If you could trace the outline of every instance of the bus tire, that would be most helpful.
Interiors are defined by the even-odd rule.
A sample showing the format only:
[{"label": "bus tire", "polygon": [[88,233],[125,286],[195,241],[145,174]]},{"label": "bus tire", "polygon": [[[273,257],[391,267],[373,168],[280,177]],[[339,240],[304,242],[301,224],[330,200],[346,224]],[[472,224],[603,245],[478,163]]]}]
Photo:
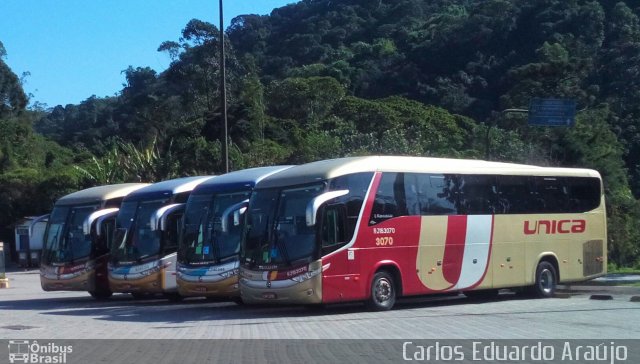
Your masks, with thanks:
[{"label": "bus tire", "polygon": [[392,276],[386,271],[380,271],[375,273],[371,283],[371,294],[366,304],[367,308],[374,311],[384,311],[389,310],[394,306],[396,299],[396,285]]},{"label": "bus tire", "polygon": [[89,291],[89,293],[94,299],[99,300],[105,300],[111,297],[113,294],[112,292],[107,290],[108,291]]},{"label": "bus tire", "polygon": [[557,282],[557,273],[554,265],[547,261],[541,261],[538,265],[536,270],[535,281],[535,285],[531,288],[531,292],[535,296],[541,298],[548,298],[552,297],[555,293]]}]

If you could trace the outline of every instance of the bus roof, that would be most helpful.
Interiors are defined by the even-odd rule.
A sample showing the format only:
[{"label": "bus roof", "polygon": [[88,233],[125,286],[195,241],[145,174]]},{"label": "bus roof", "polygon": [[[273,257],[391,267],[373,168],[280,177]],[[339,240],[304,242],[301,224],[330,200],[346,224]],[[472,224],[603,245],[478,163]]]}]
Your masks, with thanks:
[{"label": "bus roof", "polygon": [[211,194],[217,192],[251,189],[262,179],[279,172],[294,166],[284,165],[286,166],[280,166],[258,167],[231,172],[203,182],[194,189],[193,194]]},{"label": "bus roof", "polygon": [[477,160],[418,157],[396,156],[365,156],[363,157],[353,157],[324,160],[293,167],[261,181],[256,188],[265,188],[304,184],[325,180],[348,174],[363,172],[396,172],[454,174],[459,173],[476,174],[563,176],[580,176],[601,178],[596,170],[568,168],[543,167],[528,165]]},{"label": "bus roof", "polygon": [[125,201],[132,201],[159,199],[165,197],[169,197],[184,192],[190,192],[201,183],[210,179],[218,177],[212,176],[195,176],[193,177],[187,177],[168,180],[149,185],[132,193],[125,198]]},{"label": "bus roof", "polygon": [[124,197],[132,192],[150,185],[146,183],[125,183],[123,184],[116,184],[94,187],[75,192],[62,197],[56,202],[56,206],[69,205],[73,205],[95,203],[100,203],[111,199]]}]

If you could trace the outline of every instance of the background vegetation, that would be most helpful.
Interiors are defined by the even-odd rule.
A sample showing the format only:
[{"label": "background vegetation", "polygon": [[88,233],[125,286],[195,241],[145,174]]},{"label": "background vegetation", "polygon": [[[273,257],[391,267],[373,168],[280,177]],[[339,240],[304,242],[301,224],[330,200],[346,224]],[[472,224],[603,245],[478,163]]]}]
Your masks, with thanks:
[{"label": "background vegetation", "polygon": [[[270,16],[245,15],[235,18],[226,32],[231,169],[283,163],[301,163],[320,159],[372,153],[475,158],[546,165],[595,168],[603,174],[608,202],[610,259],[621,267],[640,263],[640,1],[564,0],[306,0],[273,11]],[[218,29],[213,25],[194,19],[173,39],[160,44],[158,50],[171,56],[171,66],[160,74],[148,67],[131,67],[123,71],[127,80],[118,96],[107,98],[91,97],[79,104],[44,108],[37,103],[30,107],[18,77],[1,60],[6,54],[0,42],[0,225],[8,241],[13,223],[22,216],[47,212],[58,197],[83,187],[125,181],[155,181],[180,176],[223,172],[219,99]],[[525,116],[500,112],[508,108],[526,108],[531,97],[576,98],[580,111],[574,128],[529,128]]]}]

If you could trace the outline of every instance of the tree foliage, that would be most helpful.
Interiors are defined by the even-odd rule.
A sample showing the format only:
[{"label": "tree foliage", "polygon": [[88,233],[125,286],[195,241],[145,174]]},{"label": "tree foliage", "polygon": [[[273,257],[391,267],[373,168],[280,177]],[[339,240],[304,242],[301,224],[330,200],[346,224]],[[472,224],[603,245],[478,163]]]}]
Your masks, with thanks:
[{"label": "tree foliage", "polygon": [[[220,61],[217,49],[222,40],[227,46],[227,82],[230,159],[231,169],[300,162],[368,153],[477,158],[545,165],[597,168],[604,178],[609,224],[611,259],[624,265],[639,260],[640,227],[636,223],[640,218],[640,7],[637,1],[571,0],[434,0],[305,0],[274,10],[269,16],[245,15],[234,18],[223,40],[216,26],[196,19],[189,21],[177,39],[164,41],[157,49],[172,59],[169,68],[161,72],[143,66],[124,69],[126,82],[118,96],[106,98],[91,97],[77,105],[57,106],[43,114],[25,109],[27,100],[17,78],[2,62],[5,51],[0,45],[0,127],[8,132],[0,136],[0,182],[10,186],[2,201],[14,217],[32,210],[15,207],[21,193],[38,190],[38,181],[53,178],[60,189],[50,193],[55,197],[71,185],[78,188],[94,184],[136,180],[155,181],[176,176],[223,172],[225,164],[222,155],[224,132],[220,102]],[[581,111],[574,129],[552,129],[529,127],[524,116],[501,112],[510,108],[526,108],[532,97],[575,98]],[[66,185],[50,173],[73,174]]]}]

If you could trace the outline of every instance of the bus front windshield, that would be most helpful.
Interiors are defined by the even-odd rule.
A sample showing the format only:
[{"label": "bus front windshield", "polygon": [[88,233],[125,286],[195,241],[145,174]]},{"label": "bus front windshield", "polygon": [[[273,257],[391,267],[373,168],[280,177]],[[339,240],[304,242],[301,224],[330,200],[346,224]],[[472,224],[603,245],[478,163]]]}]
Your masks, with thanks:
[{"label": "bus front windshield", "polygon": [[288,266],[311,262],[317,254],[316,239],[316,230],[314,226],[309,227],[306,223],[306,206],[326,189],[324,184],[316,184],[309,186],[282,190],[268,189],[255,191],[249,207],[247,218],[247,232],[244,244],[243,263],[250,266]]},{"label": "bus front windshield", "polygon": [[183,262],[189,264],[210,264],[215,263],[238,254],[240,247],[240,242],[243,224],[233,225],[233,213],[226,217],[229,221],[227,232],[222,231],[222,215],[228,208],[250,198],[250,191],[241,191],[241,192],[210,195],[195,195],[188,202],[185,214],[184,237],[179,252],[179,259]]},{"label": "bus front windshield", "polygon": [[143,260],[160,254],[161,248],[161,231],[151,229],[151,216],[160,208],[165,204],[166,200],[153,200],[151,201],[134,201],[124,202],[121,207],[116,219],[116,233],[111,250],[111,256],[112,262],[121,263],[141,262]]},{"label": "bus front windshield", "polygon": [[45,249],[43,260],[45,264],[66,263],[70,263],[90,257],[92,250],[92,241],[90,235],[85,235],[83,229],[83,223],[90,214],[98,209],[99,205],[85,205],[83,206],[56,206],[51,213],[44,243]]}]

